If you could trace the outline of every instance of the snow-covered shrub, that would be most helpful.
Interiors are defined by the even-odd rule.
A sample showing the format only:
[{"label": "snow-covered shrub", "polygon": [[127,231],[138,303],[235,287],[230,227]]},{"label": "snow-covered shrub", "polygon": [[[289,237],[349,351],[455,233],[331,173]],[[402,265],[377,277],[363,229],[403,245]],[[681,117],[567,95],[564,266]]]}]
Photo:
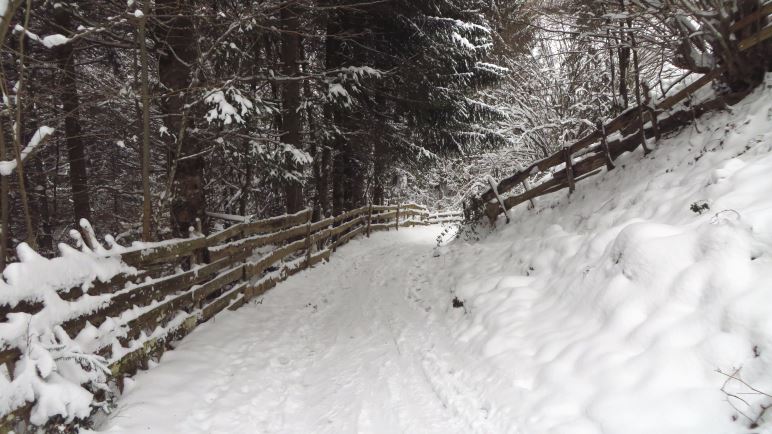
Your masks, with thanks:
[{"label": "snow-covered shrub", "polygon": [[[34,314],[21,311],[9,313],[6,320],[0,324],[0,348],[17,350],[22,354],[11,370],[5,368],[0,375],[0,414],[6,414],[32,402],[31,420],[32,424],[44,424],[52,417],[59,416],[65,421],[86,418],[98,404],[94,402],[94,392],[106,390],[109,373],[104,359],[93,354],[94,348],[84,348],[82,343],[67,334],[60,325],[65,321],[83,316],[105,305],[111,294],[89,296],[86,292],[95,281],[107,281],[120,273],[133,274],[137,271],[121,262],[118,258],[95,253],[83,245],[81,251],[63,244],[59,246],[61,256],[51,259],[44,258],[24,243],[17,247],[19,262],[11,264],[4,270],[0,285],[0,304],[13,308],[22,302],[34,306],[42,304],[42,308]],[[62,300],[58,293],[79,286],[85,294],[73,301]]]}]

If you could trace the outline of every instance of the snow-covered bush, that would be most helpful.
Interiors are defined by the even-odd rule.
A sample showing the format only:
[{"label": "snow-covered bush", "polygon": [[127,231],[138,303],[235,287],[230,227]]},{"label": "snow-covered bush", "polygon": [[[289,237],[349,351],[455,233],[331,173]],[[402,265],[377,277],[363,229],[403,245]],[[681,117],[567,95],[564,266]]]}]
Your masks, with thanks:
[{"label": "snow-covered bush", "polygon": [[[36,313],[14,312],[7,314],[7,319],[0,323],[0,349],[19,351],[20,357],[17,362],[6,367],[0,374],[0,414],[6,414],[25,405],[34,403],[31,413],[31,423],[41,425],[57,415],[65,421],[86,418],[99,403],[94,402],[94,392],[106,390],[109,373],[104,359],[93,354],[94,348],[82,346],[90,340],[68,335],[59,324],[94,311],[108,302],[111,294],[89,296],[86,291],[96,281],[106,282],[120,273],[133,274],[137,271],[121,262],[119,258],[93,252],[85,246],[78,250],[64,244],[60,245],[60,257],[45,259],[24,243],[17,247],[19,262],[11,264],[4,270],[0,285],[0,306],[11,308],[21,305],[41,307]],[[58,293],[80,287],[85,294],[73,301],[63,300]]]}]

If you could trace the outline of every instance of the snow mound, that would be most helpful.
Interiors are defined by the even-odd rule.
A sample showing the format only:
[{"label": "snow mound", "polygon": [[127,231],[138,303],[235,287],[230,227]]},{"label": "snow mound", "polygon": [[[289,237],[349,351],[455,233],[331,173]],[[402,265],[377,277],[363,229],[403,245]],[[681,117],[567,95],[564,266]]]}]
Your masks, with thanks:
[{"label": "snow mound", "polygon": [[499,219],[499,228],[478,244],[455,243],[444,258],[451,263],[444,278],[448,287],[464,302],[467,313],[457,312],[450,326],[455,337],[483,359],[495,365],[503,377],[521,390],[511,427],[521,433],[721,434],[772,431],[772,409],[763,417],[764,409],[772,403],[772,176],[772,74],[762,87],[735,107],[703,117],[674,137],[664,139],[647,158],[639,150],[620,157],[614,170],[580,183],[571,198],[563,191],[538,200],[535,211],[522,205],[512,212],[510,225]]}]

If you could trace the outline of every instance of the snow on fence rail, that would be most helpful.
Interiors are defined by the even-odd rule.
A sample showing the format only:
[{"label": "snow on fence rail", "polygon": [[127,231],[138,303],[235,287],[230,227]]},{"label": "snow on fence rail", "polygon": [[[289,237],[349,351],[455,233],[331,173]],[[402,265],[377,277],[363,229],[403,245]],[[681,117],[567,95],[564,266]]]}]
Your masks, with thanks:
[{"label": "snow on fence rail", "polygon": [[98,242],[87,222],[83,224],[85,241],[76,230],[73,235],[79,242],[80,250],[64,245],[60,246],[61,255],[53,259],[43,258],[23,243],[17,248],[20,261],[7,267],[0,282],[0,432],[29,432],[41,427],[48,430],[88,419],[96,409],[115,398],[123,388],[123,380],[162,354],[173,341],[181,339],[196,327],[225,309],[236,309],[296,273],[329,258],[336,249],[358,235],[394,228],[459,221],[460,213],[431,214],[419,205],[367,206],[313,223],[310,210],[260,221],[240,223],[210,235],[150,244],[138,244],[136,248],[121,247],[107,236],[108,249]]},{"label": "snow on fence rail", "polygon": [[[662,134],[674,132],[694,119],[708,112],[736,103],[749,94],[750,90],[720,97],[676,110],[676,105],[710,83],[724,71],[719,67],[701,77],[675,94],[665,98],[655,104],[648,104],[629,108],[614,119],[597,125],[595,131],[553,154],[504,179],[481,195],[479,204],[472,203],[473,208],[484,204],[483,212],[493,224],[499,214],[529,200],[568,188],[570,193],[574,191],[576,183],[601,172],[604,166],[609,170],[614,169],[613,161],[625,152],[633,151],[639,146],[643,146],[644,152],[648,154],[647,140],[652,137],[658,140]],[[729,31],[734,32],[745,28],[772,14],[772,5],[767,5],[756,12],[733,24]],[[738,50],[745,51],[762,42],[772,38],[772,27],[766,26],[753,35],[739,42]],[[523,193],[501,198],[502,204],[497,198],[521,184],[525,186]],[[541,173],[550,173],[532,185],[529,181]]]}]

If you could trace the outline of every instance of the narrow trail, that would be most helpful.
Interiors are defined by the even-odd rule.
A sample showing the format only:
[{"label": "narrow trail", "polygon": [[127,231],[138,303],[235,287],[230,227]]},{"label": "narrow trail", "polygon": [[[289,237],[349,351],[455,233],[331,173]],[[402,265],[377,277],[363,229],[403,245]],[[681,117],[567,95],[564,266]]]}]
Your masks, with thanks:
[{"label": "narrow trail", "polygon": [[434,284],[442,260],[431,256],[439,227],[375,234],[370,240],[356,240],[336,254],[330,262],[289,279],[257,301],[201,327],[163,357],[159,365],[137,376],[102,430],[112,433],[156,432],[161,433],[381,433],[415,432],[430,433],[508,432],[507,426],[495,426],[493,412],[502,413],[484,399],[492,374],[454,346],[443,325],[450,304],[449,291]]}]

